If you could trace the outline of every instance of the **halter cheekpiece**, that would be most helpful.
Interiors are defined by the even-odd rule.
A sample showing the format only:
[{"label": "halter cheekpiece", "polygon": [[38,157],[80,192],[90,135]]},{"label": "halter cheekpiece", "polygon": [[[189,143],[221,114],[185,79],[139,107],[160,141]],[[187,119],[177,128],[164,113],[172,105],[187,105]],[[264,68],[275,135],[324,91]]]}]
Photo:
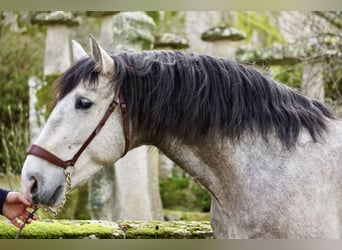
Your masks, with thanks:
[{"label": "halter cheekpiece", "polygon": [[125,139],[125,147],[124,152],[122,156],[124,156],[128,151],[130,143],[130,136],[129,123],[127,113],[127,106],[125,102],[121,91],[119,90],[115,95],[112,101],[109,105],[104,115],[98,124],[90,135],[79,149],[70,160],[65,161],[60,158],[52,153],[36,144],[32,144],[27,151],[27,155],[33,155],[40,158],[45,160],[61,168],[66,169],[70,166],[73,167],[80,156],[87,147],[95,137],[101,130],[110,116],[114,111],[118,105],[120,106],[122,115],[124,135]]}]

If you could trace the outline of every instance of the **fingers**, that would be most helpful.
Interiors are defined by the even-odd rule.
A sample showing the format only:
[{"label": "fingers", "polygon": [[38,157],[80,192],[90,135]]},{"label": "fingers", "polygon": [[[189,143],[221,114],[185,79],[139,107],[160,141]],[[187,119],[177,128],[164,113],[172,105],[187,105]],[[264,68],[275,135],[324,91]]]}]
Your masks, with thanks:
[{"label": "fingers", "polygon": [[38,217],[35,213],[31,214],[33,213],[28,210],[25,210],[23,214],[19,215],[20,216],[13,218],[15,219],[10,220],[14,226],[18,227],[18,228],[22,227],[25,223],[28,224],[29,224],[34,220],[38,219]]},{"label": "fingers", "polygon": [[11,223],[18,228],[21,228],[22,224],[23,226],[23,221],[18,220],[20,219],[15,218],[11,220]]},{"label": "fingers", "polygon": [[27,199],[22,196],[23,195],[18,194],[16,198],[18,199],[16,200],[22,203],[22,204],[28,207],[33,207],[33,203],[32,205]]},{"label": "fingers", "polygon": [[38,217],[34,212],[32,215],[32,211],[30,211],[26,210],[25,213],[25,214],[28,218],[29,216],[31,220],[37,220],[38,218]]}]

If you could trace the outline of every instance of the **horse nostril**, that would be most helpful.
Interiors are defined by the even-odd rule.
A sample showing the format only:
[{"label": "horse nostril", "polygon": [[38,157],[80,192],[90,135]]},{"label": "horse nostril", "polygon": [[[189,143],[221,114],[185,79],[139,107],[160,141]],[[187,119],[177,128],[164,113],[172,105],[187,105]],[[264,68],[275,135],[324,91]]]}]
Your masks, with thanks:
[{"label": "horse nostril", "polygon": [[31,183],[32,183],[31,186],[31,193],[33,196],[36,192],[37,194],[38,188],[38,183],[35,177],[32,176],[30,179]]}]

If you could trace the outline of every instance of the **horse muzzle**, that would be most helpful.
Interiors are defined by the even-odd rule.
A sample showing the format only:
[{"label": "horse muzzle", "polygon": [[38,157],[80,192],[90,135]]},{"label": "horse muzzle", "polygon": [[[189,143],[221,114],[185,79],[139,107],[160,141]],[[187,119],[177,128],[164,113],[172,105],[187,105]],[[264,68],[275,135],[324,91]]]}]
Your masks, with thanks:
[{"label": "horse muzzle", "polygon": [[45,179],[43,175],[37,172],[26,171],[24,167],[21,178],[22,180],[22,189],[25,195],[32,203],[36,205],[56,206],[59,202],[64,196],[65,188],[63,184],[65,183],[65,179],[63,171],[60,171],[53,174],[53,178]]}]

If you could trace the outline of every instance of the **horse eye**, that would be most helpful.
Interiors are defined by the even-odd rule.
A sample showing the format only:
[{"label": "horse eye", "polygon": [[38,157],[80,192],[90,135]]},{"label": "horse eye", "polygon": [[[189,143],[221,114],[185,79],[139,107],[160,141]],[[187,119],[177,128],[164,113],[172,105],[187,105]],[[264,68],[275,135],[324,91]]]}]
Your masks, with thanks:
[{"label": "horse eye", "polygon": [[84,110],[89,109],[92,105],[93,103],[88,99],[84,97],[81,97],[76,100],[75,107],[76,109],[80,109]]}]

